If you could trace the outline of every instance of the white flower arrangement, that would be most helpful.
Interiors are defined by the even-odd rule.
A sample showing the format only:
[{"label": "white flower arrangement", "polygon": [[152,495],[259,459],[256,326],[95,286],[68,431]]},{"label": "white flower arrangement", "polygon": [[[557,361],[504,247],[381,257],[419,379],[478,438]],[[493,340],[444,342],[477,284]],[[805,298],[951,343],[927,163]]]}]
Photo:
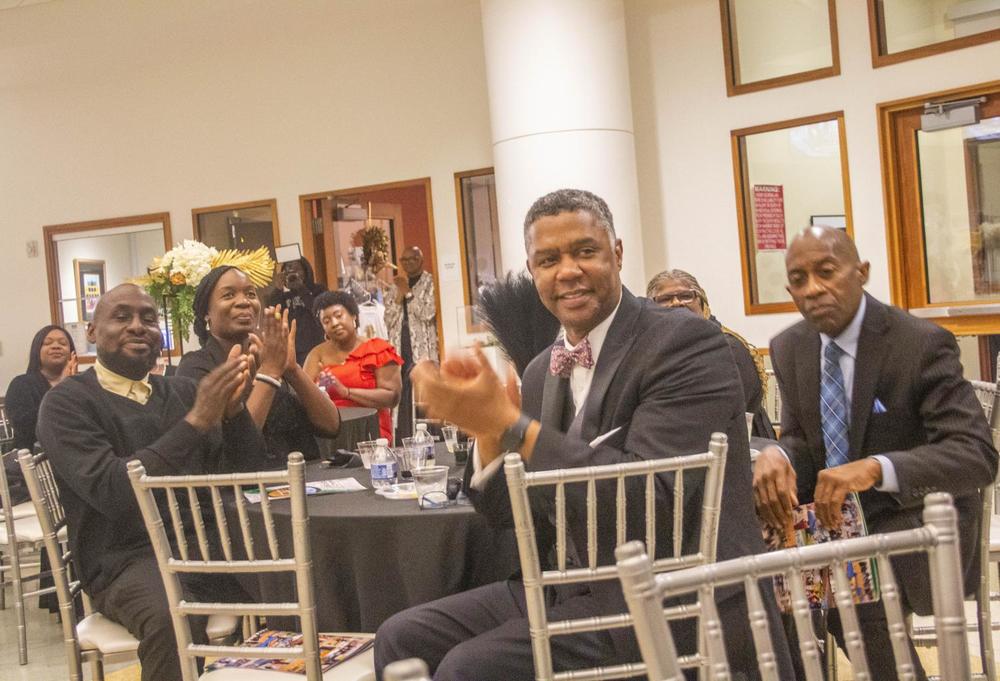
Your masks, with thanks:
[{"label": "white flower arrangement", "polygon": [[213,267],[213,263],[219,254],[216,249],[197,241],[186,239],[180,244],[168,251],[162,256],[154,259],[149,268],[149,274],[152,279],[168,280],[175,286],[187,285],[195,287]]}]

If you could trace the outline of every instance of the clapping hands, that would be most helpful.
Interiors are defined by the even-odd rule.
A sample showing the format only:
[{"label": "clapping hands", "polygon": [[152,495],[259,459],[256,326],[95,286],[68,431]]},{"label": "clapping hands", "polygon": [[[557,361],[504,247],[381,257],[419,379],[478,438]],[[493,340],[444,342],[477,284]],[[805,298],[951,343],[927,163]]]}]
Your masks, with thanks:
[{"label": "clapping hands", "polygon": [[507,427],[516,422],[520,414],[520,398],[515,379],[511,371],[506,386],[502,383],[478,344],[468,353],[451,353],[438,368],[433,362],[421,362],[412,371],[411,378],[430,417],[443,419],[454,423],[465,432],[482,439],[498,439]]},{"label": "clapping hands", "polygon": [[253,373],[254,361],[251,355],[243,354],[239,345],[235,345],[231,350],[226,361],[203,378],[198,385],[195,403],[184,419],[201,432],[206,432],[219,425],[224,418],[233,418],[243,407],[243,395]]}]

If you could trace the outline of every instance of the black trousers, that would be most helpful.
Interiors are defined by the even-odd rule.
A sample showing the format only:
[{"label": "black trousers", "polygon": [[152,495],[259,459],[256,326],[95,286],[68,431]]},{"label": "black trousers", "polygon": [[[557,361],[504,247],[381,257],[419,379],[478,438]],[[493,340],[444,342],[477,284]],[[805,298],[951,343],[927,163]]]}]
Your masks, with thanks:
[{"label": "black trousers", "polygon": [[[535,677],[523,587],[520,581],[511,580],[488,585],[405,610],[381,624],[375,639],[375,662],[377,678],[381,680],[384,667],[393,661],[418,656],[427,662],[435,681],[532,681]],[[608,632],[591,632],[550,638],[554,670],[561,671],[639,660],[637,647],[629,651],[617,651]],[[741,594],[719,601],[718,607],[723,626],[733,680],[758,678],[757,663],[748,622],[746,603]],[[551,620],[591,616],[597,613],[593,597],[585,590],[570,596],[564,591],[551,593],[548,614]],[[767,601],[768,591],[764,591],[781,679],[794,678],[788,649],[781,634],[781,624],[773,598]],[[679,654],[694,652],[697,638],[693,621],[672,627]]]},{"label": "black trousers", "polygon": [[[125,627],[140,641],[138,653],[142,670],[142,681],[182,681],[176,639],[161,575],[154,557],[147,557],[133,562],[105,589],[93,595],[94,605],[102,614]],[[186,574],[181,576],[186,598],[210,602],[247,602],[252,600],[233,578],[227,575],[208,575]],[[205,632],[207,616],[189,617],[194,643],[203,643],[207,641]]]}]

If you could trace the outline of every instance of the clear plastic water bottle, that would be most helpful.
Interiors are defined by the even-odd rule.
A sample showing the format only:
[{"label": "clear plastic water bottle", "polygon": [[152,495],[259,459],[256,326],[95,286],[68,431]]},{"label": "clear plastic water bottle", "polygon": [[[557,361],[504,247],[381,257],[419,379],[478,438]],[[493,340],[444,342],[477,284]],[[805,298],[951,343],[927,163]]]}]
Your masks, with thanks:
[{"label": "clear plastic water bottle", "polygon": [[428,432],[426,423],[421,422],[416,425],[416,431],[413,436],[416,445],[422,447],[422,454],[419,459],[421,466],[432,466],[436,464],[434,442],[433,438]]},{"label": "clear plastic water bottle", "polygon": [[388,488],[397,482],[398,464],[388,445],[388,439],[379,437],[376,441],[375,449],[372,456],[370,472],[373,487],[377,490]]}]

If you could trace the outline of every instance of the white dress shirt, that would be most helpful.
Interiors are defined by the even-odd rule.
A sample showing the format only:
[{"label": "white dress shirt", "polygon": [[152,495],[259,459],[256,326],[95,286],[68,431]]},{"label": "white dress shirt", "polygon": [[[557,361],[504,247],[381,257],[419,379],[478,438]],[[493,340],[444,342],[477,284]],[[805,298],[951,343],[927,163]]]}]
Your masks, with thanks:
[{"label": "white dress shirt", "polygon": [[[589,369],[578,364],[573,368],[569,379],[571,395],[575,406],[575,413],[579,414],[585,403],[588,396],[600,354],[609,329],[620,306],[622,296],[610,314],[589,332],[585,338],[590,342],[593,364]],[[480,489],[496,473],[503,461],[503,457],[499,456],[484,468],[480,460],[478,449],[474,446],[473,455],[473,474],[470,480],[471,488]],[[573,351],[576,346],[570,344],[565,333],[565,329],[561,329],[559,337],[564,344],[567,350]]]},{"label": "white dress shirt", "polygon": [[[820,333],[821,345],[820,361],[821,365],[825,360],[825,351],[830,342],[835,342],[843,351],[839,361],[842,374],[847,401],[847,412],[851,413],[853,395],[854,373],[859,339],[867,305],[866,298],[862,296],[860,305],[855,315],[849,324],[837,337],[833,338],[825,334]],[[882,469],[882,482],[874,488],[884,492],[899,492],[898,479],[892,463],[887,457],[875,454],[872,458],[878,460]]]}]

